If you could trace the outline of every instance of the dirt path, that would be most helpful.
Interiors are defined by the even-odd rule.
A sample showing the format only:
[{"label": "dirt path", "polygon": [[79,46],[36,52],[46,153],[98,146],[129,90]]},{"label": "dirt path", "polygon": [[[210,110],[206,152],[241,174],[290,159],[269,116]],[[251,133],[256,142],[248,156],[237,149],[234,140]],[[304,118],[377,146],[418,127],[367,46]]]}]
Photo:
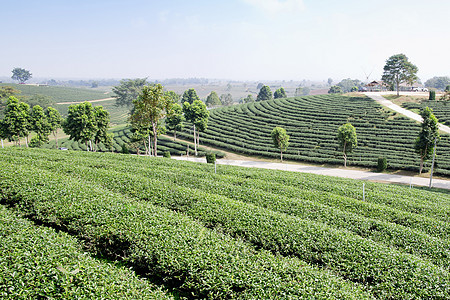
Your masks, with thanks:
[{"label": "dirt path", "polygon": [[98,102],[107,101],[115,99],[116,98],[109,97],[111,98],[107,98],[95,100],[80,101],[74,102],[63,102],[55,103],[59,105],[60,105],[77,104],[85,102],[92,102],[90,103]]},{"label": "dirt path", "polygon": [[[409,110],[403,108],[386,99],[379,93],[372,92],[368,92],[364,94],[366,95],[382,105],[391,109],[405,116],[421,123],[423,120],[421,116]],[[439,130],[440,130],[445,133],[450,134],[450,127],[442,124],[439,124]]]}]

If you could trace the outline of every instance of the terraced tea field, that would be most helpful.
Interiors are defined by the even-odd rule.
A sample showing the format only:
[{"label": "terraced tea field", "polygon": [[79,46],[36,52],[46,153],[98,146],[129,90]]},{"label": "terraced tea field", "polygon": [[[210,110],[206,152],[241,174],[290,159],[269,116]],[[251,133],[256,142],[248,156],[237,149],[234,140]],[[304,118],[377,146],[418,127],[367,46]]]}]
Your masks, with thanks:
[{"label": "terraced tea field", "polygon": [[450,126],[450,102],[448,101],[438,101],[432,100],[434,101],[423,101],[420,103],[407,102],[402,104],[402,107],[411,110],[415,110],[419,111],[423,108],[427,106],[433,109],[433,112],[440,122],[446,125]]},{"label": "terraced tea field", "polygon": [[[447,191],[410,189],[406,187],[366,182],[365,202],[362,198],[361,181],[279,171],[220,166],[215,174],[213,165],[107,153],[68,152],[10,147],[0,150],[0,219],[2,247],[9,254],[0,256],[0,291],[14,291],[16,295],[37,295],[38,286],[46,286],[39,295],[56,297],[94,295],[99,298],[126,297],[120,282],[121,276],[131,276],[130,298],[151,298],[166,297],[223,299],[227,298],[250,299],[302,298],[331,299],[450,299],[450,195]],[[20,264],[26,252],[42,248],[45,254],[35,263]],[[22,238],[18,232],[27,232],[30,238]],[[92,280],[90,271],[99,273]],[[146,294],[139,297],[139,287]],[[4,298],[13,297],[3,293]]]},{"label": "terraced tea field", "polygon": [[[279,151],[272,146],[271,131],[276,125],[285,128],[290,138],[290,144],[283,156],[287,159],[324,164],[343,164],[342,153],[338,151],[337,134],[337,128],[348,121],[355,126],[358,138],[358,147],[349,157],[350,165],[372,168],[376,167],[378,157],[386,157],[389,168],[418,171],[419,167],[419,160],[414,151],[414,142],[420,129],[419,124],[405,117],[399,116],[392,112],[388,111],[371,99],[365,96],[353,97],[338,95],[321,95],[293,98],[277,99],[215,109],[211,111],[207,131],[201,134],[201,143],[245,154],[266,157],[279,158]],[[442,138],[437,148],[437,166],[436,173],[443,175],[450,175],[450,135],[442,136]],[[186,129],[179,135],[188,140],[191,135],[190,130]]]}]

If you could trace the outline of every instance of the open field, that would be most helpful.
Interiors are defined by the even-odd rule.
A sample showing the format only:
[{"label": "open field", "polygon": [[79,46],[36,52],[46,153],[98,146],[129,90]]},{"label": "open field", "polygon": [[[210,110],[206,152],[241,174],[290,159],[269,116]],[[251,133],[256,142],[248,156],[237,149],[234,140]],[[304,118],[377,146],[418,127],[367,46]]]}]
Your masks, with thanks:
[{"label": "open field", "polygon": [[[414,141],[420,130],[419,124],[407,118],[385,109],[370,98],[363,96],[352,97],[337,95],[313,96],[272,100],[220,108],[212,110],[207,131],[201,134],[200,141],[205,144],[244,154],[275,158],[279,157],[279,151],[273,147],[270,135],[272,129],[276,126],[284,127],[290,136],[290,145],[284,155],[285,159],[324,164],[343,164],[342,153],[338,150],[337,137],[337,128],[348,121],[355,126],[358,137],[358,148],[349,156],[350,164],[356,166],[372,168],[376,167],[378,157],[386,157],[389,168],[415,171],[419,170],[419,159],[414,151]],[[442,175],[450,175],[450,139],[449,135],[443,135],[437,149],[438,159],[436,172]],[[189,139],[191,132],[186,130],[178,136]]]},{"label": "open field", "polygon": [[[187,298],[298,298],[314,296],[325,299],[361,299],[448,298],[450,289],[449,259],[450,235],[450,196],[447,192],[410,189],[399,186],[367,183],[364,202],[360,182],[353,180],[289,172],[220,166],[215,175],[213,166],[166,159],[69,151],[32,150],[9,148],[0,151],[0,178],[1,204],[35,221],[39,228],[50,226],[77,238],[79,244],[91,255],[102,258],[102,262],[116,261],[158,283],[162,289]],[[72,274],[75,281],[85,273]]]}]

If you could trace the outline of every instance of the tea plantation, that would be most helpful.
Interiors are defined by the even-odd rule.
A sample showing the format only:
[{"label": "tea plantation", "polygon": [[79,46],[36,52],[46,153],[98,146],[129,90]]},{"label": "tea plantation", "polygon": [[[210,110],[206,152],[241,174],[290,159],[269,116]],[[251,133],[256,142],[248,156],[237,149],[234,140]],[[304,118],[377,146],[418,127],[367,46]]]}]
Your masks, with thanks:
[{"label": "tea plantation", "polygon": [[433,109],[433,114],[437,117],[440,122],[446,125],[450,126],[450,103],[449,101],[445,101],[427,100],[428,101],[423,101],[420,103],[407,102],[402,104],[402,107],[412,110],[414,109],[419,111],[423,108],[427,106],[432,109]]},{"label": "tea plantation", "polygon": [[[245,154],[266,157],[279,158],[279,151],[272,146],[271,132],[276,125],[285,128],[290,138],[290,144],[283,156],[287,159],[324,164],[343,164],[342,153],[338,151],[337,128],[348,121],[356,128],[358,146],[348,159],[351,165],[364,167],[375,168],[379,157],[386,157],[389,168],[418,171],[420,161],[414,150],[414,142],[420,130],[420,124],[387,110],[366,96],[356,97],[337,95],[319,95],[313,96],[277,99],[214,109],[210,111],[210,118],[207,131],[201,134],[201,143]],[[443,175],[450,175],[450,136],[444,135],[437,147],[437,166],[436,173]],[[188,129],[178,135],[187,139],[192,135]]]},{"label": "tea plantation", "polygon": [[450,299],[450,195],[447,191],[410,189],[401,186],[366,183],[365,201],[362,200],[361,181],[290,172],[220,166],[214,174],[214,166],[166,159],[114,154],[15,148],[0,149],[0,234],[2,238],[0,262],[0,296],[6,299],[31,298],[86,298],[159,299],[163,298],[254,299]]}]

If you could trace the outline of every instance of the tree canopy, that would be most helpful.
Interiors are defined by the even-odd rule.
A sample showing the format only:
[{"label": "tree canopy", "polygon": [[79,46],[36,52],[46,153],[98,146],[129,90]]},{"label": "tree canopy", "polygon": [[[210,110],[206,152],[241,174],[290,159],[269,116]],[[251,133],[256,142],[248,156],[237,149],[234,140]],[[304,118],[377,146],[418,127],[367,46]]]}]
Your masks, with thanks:
[{"label": "tree canopy", "polygon": [[138,78],[136,79],[127,79],[121,80],[119,85],[112,88],[113,93],[116,94],[112,97],[116,99],[116,106],[124,106],[131,107],[134,101],[139,95],[143,87],[147,84],[147,78]]},{"label": "tree canopy", "polygon": [[10,77],[14,80],[16,80],[21,84],[25,83],[27,81],[32,78],[32,74],[29,71],[22,68],[15,68],[12,70],[12,74],[14,74]]},{"label": "tree canopy", "polygon": [[215,91],[212,91],[207,97],[205,103],[208,107],[217,106],[222,104],[222,103],[219,98],[219,97]]},{"label": "tree canopy", "polygon": [[195,155],[197,155],[197,145],[199,145],[199,132],[202,131],[202,132],[206,131],[209,117],[209,112],[207,109],[205,104],[200,100],[196,100],[191,104],[184,102],[183,105],[183,110],[186,120],[187,120],[193,123],[194,147]]},{"label": "tree canopy", "polygon": [[36,133],[36,136],[32,138],[30,145],[33,147],[40,147],[49,140],[48,137],[51,131],[51,126],[45,113],[44,109],[40,105],[36,105],[31,109],[30,116],[30,129]]},{"label": "tree canopy", "polygon": [[185,119],[183,115],[183,110],[181,105],[177,103],[174,103],[172,107],[172,111],[170,115],[166,118],[166,124],[169,130],[173,130],[174,132],[174,137],[176,140],[176,133],[177,131],[181,131],[183,128],[183,122]]},{"label": "tree canopy", "polygon": [[439,139],[438,127],[439,127],[437,118],[434,115],[429,107],[425,107],[420,114],[423,119],[421,126],[421,130],[418,137],[416,139],[414,147],[417,154],[419,154],[420,160],[420,166],[419,173],[421,173],[423,169],[423,163],[430,158],[433,152],[433,148],[435,139]]},{"label": "tree canopy", "polygon": [[90,102],[82,102],[84,103],[69,105],[67,117],[63,124],[63,128],[64,132],[68,135],[71,140],[80,141],[85,143],[87,149],[93,150],[92,145],[88,148],[88,142],[94,139],[98,129],[97,125],[95,109]]},{"label": "tree canopy", "polygon": [[187,102],[190,104],[191,104],[195,101],[200,99],[195,90],[196,89],[191,88],[187,90],[183,93],[183,94],[181,102],[183,102],[181,103]]},{"label": "tree canopy", "polygon": [[399,95],[399,85],[402,83],[406,83],[411,85],[418,79],[417,75],[418,69],[414,64],[412,64],[404,54],[399,54],[391,56],[387,61],[383,69],[384,71],[382,76],[382,80],[389,85],[395,86],[397,91],[397,95]]},{"label": "tree canopy", "polygon": [[283,87],[281,87],[274,92],[274,97],[275,99],[282,98],[286,98],[287,96],[285,91]]},{"label": "tree canopy", "polygon": [[342,93],[342,88],[340,86],[336,85],[332,86],[331,86],[328,92],[330,94],[335,94]]},{"label": "tree canopy", "polygon": [[20,101],[16,97],[12,96],[8,99],[4,113],[4,117],[1,121],[1,125],[4,137],[11,141],[17,142],[20,146],[20,138],[28,136],[29,132],[30,124],[29,122],[30,118],[30,110],[29,105],[25,103]]},{"label": "tree canopy", "polygon": [[273,96],[271,90],[269,86],[263,85],[265,86],[262,86],[258,93],[256,101],[260,101],[273,99]]},{"label": "tree canopy", "polygon": [[345,123],[347,124],[344,124],[338,128],[338,133],[337,137],[339,146],[343,153],[344,163],[344,167],[348,166],[347,165],[347,154],[352,152],[355,147],[356,149],[357,145],[357,138],[356,131],[353,125],[349,123]]},{"label": "tree canopy", "polygon": [[63,119],[60,114],[59,111],[51,107],[47,107],[46,114],[50,129],[54,136],[56,145],[56,148],[58,148],[58,142],[57,135],[58,129],[62,127],[61,126],[63,121]]},{"label": "tree canopy", "polygon": [[342,92],[346,93],[350,92],[355,91],[355,86],[357,91],[362,85],[361,81],[357,79],[352,79],[348,78],[340,81],[337,85],[337,86],[341,87],[342,91]]},{"label": "tree canopy", "polygon": [[283,161],[283,152],[286,151],[286,150],[289,145],[289,135],[287,135],[286,130],[280,127],[276,127],[272,130],[271,135],[274,147],[280,149],[281,161]]},{"label": "tree canopy", "polygon": [[429,79],[423,84],[428,88],[432,88],[440,90],[445,90],[448,85],[450,85],[450,78],[447,76],[436,76],[434,77]]},{"label": "tree canopy", "polygon": [[233,104],[233,98],[231,94],[229,93],[225,94],[223,94],[220,96],[220,100],[223,105],[228,106]]}]

